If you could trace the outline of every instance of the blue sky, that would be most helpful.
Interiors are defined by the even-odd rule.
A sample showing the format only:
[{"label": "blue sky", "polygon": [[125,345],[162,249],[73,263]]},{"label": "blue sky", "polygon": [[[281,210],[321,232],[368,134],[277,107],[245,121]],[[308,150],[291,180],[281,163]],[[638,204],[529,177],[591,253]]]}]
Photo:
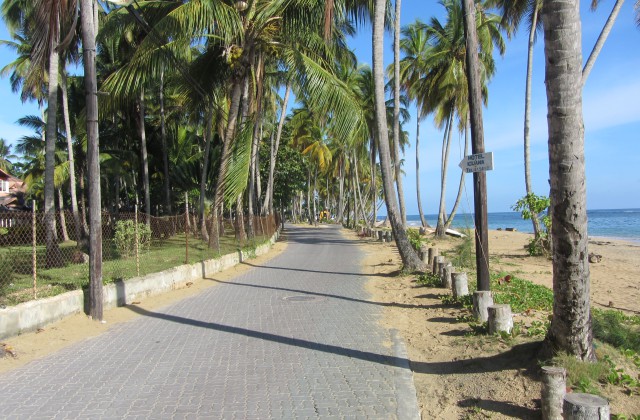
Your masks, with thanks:
[{"label": "blue sky", "polygon": [[[634,21],[633,2],[627,0],[585,86],[583,98],[587,175],[587,197],[589,209],[640,208],[640,174],[638,168],[640,133],[640,32]],[[494,153],[494,170],[487,173],[489,212],[509,211],[512,204],[524,194],[523,145],[524,91],[527,33],[521,32],[508,42],[505,57],[496,57],[498,71],[489,86],[489,105],[484,109],[485,149]],[[532,176],[535,192],[548,195],[548,172],[546,102],[544,74],[543,37],[540,33],[534,55],[531,141]],[[435,129],[431,118],[421,122],[420,174],[423,208],[426,213],[436,213],[439,199],[439,159],[443,133]],[[35,103],[22,104],[12,92],[7,78],[0,81],[0,135],[13,145],[18,138],[31,132],[16,125],[14,121],[25,115],[40,113]],[[594,13],[589,10],[590,1],[581,1],[584,61],[588,55],[613,5],[613,0],[601,2],[600,9]],[[410,111],[413,119],[405,125],[411,144],[405,152],[404,179],[407,214],[417,214],[415,186],[415,109],[412,105]],[[435,1],[402,0],[402,26],[411,23],[417,18],[427,22],[434,15],[444,22],[444,8]],[[451,208],[457,192],[460,173],[457,163],[461,160],[463,139],[454,135],[447,180],[447,210]],[[367,24],[350,43],[362,63],[371,63],[370,28]],[[473,198],[471,175],[467,175],[460,212],[472,212]],[[6,47],[0,47],[0,63],[2,67],[15,58]],[[385,46],[385,62],[392,62],[392,38],[388,35]],[[0,39],[9,39],[4,25],[0,23]]]},{"label": "blue sky", "polygon": [[[640,29],[634,25],[633,1],[627,1],[621,11],[610,35],[587,81],[583,94],[587,176],[587,204],[589,209],[640,208],[640,174],[637,169],[638,147],[640,138]],[[487,173],[488,207],[490,212],[509,211],[512,204],[524,194],[523,120],[524,116],[524,90],[526,63],[527,30],[518,32],[515,38],[508,40],[505,57],[496,56],[497,72],[489,86],[489,105],[483,110],[485,149],[494,153],[494,170]],[[543,34],[539,33],[535,50],[532,90],[531,153],[533,186],[535,193],[548,195],[547,115],[544,70]],[[437,213],[440,190],[440,160],[442,133],[434,128],[433,121],[429,118],[421,122],[420,155],[420,179],[423,210],[428,214]],[[591,12],[589,8],[590,1],[581,1],[583,60],[587,58],[613,5],[613,0],[602,1],[599,10]],[[415,186],[415,107],[409,108],[413,119],[405,125],[412,145],[405,152],[404,177],[405,198],[409,215],[418,213]],[[402,0],[402,26],[419,19],[426,22],[433,16],[445,22],[444,8],[435,1]],[[457,193],[460,171],[457,165],[462,158],[463,138],[458,139],[454,133],[447,180],[447,212],[451,209]],[[362,27],[350,44],[361,62],[371,64],[370,27]],[[461,204],[461,212],[473,212],[472,175],[466,175],[466,185]],[[392,63],[392,37],[388,35],[385,44],[385,63]]]}]

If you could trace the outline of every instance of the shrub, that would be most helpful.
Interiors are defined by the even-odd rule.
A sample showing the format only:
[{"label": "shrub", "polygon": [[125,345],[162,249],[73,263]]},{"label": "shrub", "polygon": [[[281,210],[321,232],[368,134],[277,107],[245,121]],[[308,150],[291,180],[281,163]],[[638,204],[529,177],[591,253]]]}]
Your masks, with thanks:
[{"label": "shrub", "polygon": [[[136,243],[136,225],[134,221],[130,220],[126,220],[122,221],[118,221],[115,226],[115,234],[114,239],[115,245],[119,253],[123,257],[128,257],[134,255]],[[149,226],[143,223],[137,223],[138,235],[138,246],[139,250],[149,247],[151,240],[151,230]]]}]

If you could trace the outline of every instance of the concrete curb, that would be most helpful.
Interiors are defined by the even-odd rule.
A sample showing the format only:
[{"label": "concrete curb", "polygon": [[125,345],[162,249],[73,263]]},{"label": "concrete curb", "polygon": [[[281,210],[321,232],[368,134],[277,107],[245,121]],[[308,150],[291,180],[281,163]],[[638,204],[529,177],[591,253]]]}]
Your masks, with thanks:
[{"label": "concrete curb", "polygon": [[[279,237],[281,231],[277,231],[267,243],[257,246],[254,251],[240,251],[224,255],[219,258],[203,261],[195,264],[178,266],[164,271],[105,285],[103,291],[105,309],[125,305],[134,301],[183,287],[188,282],[204,278],[210,275],[232,267],[255,256],[259,256],[268,252]],[[76,290],[56,296],[27,302],[11,307],[0,309],[0,340],[37,329],[71,315],[85,311],[85,298],[83,290]]]},{"label": "concrete curb", "polygon": [[408,354],[406,348],[398,330],[391,328],[390,333],[393,344],[394,356],[394,363],[397,368],[395,372],[395,383],[397,407],[397,419],[420,420],[421,416],[417,398],[416,391],[413,379],[413,374],[410,367]]}]

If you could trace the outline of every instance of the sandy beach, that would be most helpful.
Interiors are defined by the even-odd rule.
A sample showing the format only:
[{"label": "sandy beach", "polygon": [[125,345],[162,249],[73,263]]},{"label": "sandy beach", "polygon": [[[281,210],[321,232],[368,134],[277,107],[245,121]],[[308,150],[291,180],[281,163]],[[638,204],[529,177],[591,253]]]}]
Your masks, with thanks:
[{"label": "sandy beach", "polygon": [[[471,330],[467,322],[458,322],[464,310],[442,304],[439,296],[448,292],[440,288],[419,287],[414,276],[389,276],[400,270],[400,259],[394,244],[376,242],[367,238],[359,238],[352,231],[346,231],[350,237],[359,240],[367,254],[362,268],[372,276],[368,286],[372,301],[385,302],[385,315],[381,321],[386,327],[399,329],[407,344],[423,419],[540,418],[539,405],[540,392],[539,369],[535,357],[541,338],[529,339],[519,337],[508,343],[493,337],[469,336]],[[603,256],[600,263],[591,264],[591,294],[594,307],[611,307],[637,314],[640,310],[640,245],[617,240],[597,239],[590,242],[589,251]],[[519,232],[489,231],[491,271],[499,270],[550,287],[552,283],[551,261],[543,257],[529,257],[524,247],[531,235]],[[640,412],[640,398],[610,388],[612,413],[636,414]],[[452,238],[432,242],[441,250],[452,249],[460,241]],[[514,319],[520,320],[531,315],[517,314]]]}]

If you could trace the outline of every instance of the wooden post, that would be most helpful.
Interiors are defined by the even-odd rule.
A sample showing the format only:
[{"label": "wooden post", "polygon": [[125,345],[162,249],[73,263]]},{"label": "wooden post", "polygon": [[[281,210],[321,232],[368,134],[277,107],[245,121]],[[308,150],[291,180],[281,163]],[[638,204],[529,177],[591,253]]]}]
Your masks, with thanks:
[{"label": "wooden post", "polygon": [[438,255],[439,255],[439,253],[438,248],[436,248],[430,247],[428,250],[428,259],[427,264],[431,265],[434,257]]},{"label": "wooden post", "polygon": [[136,270],[137,276],[140,276],[139,252],[139,243],[138,220],[138,207],[136,204],[134,207],[134,221],[135,241],[134,246],[136,262]]},{"label": "wooden post", "polygon": [[[483,128],[482,107],[482,99],[478,52],[478,44],[476,22],[476,9],[474,0],[463,0],[464,31],[466,39],[466,53],[468,96],[471,134],[472,140],[472,154],[485,153]],[[488,231],[487,200],[486,172],[473,172],[474,211],[477,281],[477,290],[490,290]]]},{"label": "wooden post", "polygon": [[510,304],[496,304],[488,307],[488,320],[489,334],[494,334],[498,332],[503,332],[510,333],[513,327],[513,321]]},{"label": "wooden post", "polygon": [[386,242],[391,242],[392,240],[392,236],[391,231],[386,231],[385,236]]},{"label": "wooden post", "polygon": [[458,298],[469,294],[468,287],[468,281],[467,274],[463,272],[452,272],[452,293],[454,298]]},{"label": "wooden post", "polygon": [[434,256],[432,263],[432,274],[437,275],[438,273],[438,263],[443,262],[444,260],[444,256],[442,256],[436,255],[438,256]]},{"label": "wooden post", "polygon": [[488,322],[488,307],[494,304],[491,292],[489,291],[475,291],[473,295],[473,314],[475,319],[481,322]]},{"label": "wooden post", "polygon": [[444,259],[440,262],[438,262],[437,267],[437,273],[438,278],[440,278],[442,285],[442,279],[444,272],[444,267],[445,267],[447,263]]},{"label": "wooden post", "polygon": [[545,420],[562,420],[563,402],[566,392],[566,371],[563,367],[547,366],[542,366],[542,391],[541,395],[542,411],[542,418]]},{"label": "wooden post", "polygon": [[582,393],[570,393],[565,395],[564,399],[563,408],[564,420],[606,420],[610,419],[610,409],[608,401],[601,397],[595,395]]},{"label": "wooden post", "polygon": [[428,254],[428,250],[426,246],[422,245],[420,251],[420,256],[423,263],[425,263],[425,265],[427,265],[429,264],[428,260],[429,256]]},{"label": "wooden post", "polygon": [[444,268],[442,279],[442,285],[444,288],[451,289],[452,287],[452,279],[453,267],[451,263],[448,263]]},{"label": "wooden post", "polygon": [[377,233],[378,236],[378,240],[383,242],[384,236],[384,232],[382,230],[378,230]]},{"label": "wooden post", "polygon": [[36,206],[36,202],[34,199],[32,202],[32,261],[33,283],[33,295],[34,299],[37,299],[37,235]]}]

